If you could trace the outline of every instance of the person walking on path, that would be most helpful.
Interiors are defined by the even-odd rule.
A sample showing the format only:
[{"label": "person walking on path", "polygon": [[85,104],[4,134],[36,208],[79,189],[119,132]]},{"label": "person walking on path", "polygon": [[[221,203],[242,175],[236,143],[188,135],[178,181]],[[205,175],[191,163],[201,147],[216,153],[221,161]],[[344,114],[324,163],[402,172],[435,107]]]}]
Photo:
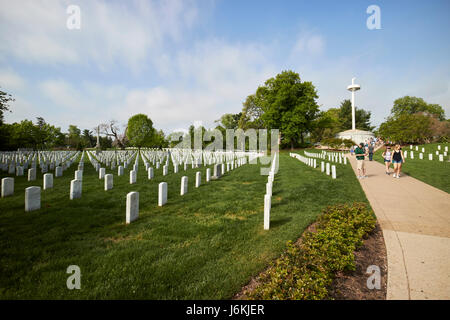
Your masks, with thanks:
[{"label": "person walking on path", "polygon": [[393,177],[395,178],[399,178],[400,176],[401,168],[403,163],[405,163],[405,159],[404,158],[403,153],[399,144],[395,145],[394,151],[392,155],[392,161],[394,168],[394,172]]},{"label": "person walking on path", "polygon": [[363,143],[360,143],[360,146],[355,149],[355,153],[357,162],[358,178],[359,179],[366,178],[366,172],[364,162],[365,156],[367,155],[366,150]]},{"label": "person walking on path", "polygon": [[383,152],[382,157],[384,158],[385,168],[386,174],[388,175],[391,173],[389,172],[391,161],[392,153],[390,147],[391,146],[386,146],[386,150]]},{"label": "person walking on path", "polygon": [[374,152],[374,147],[372,143],[368,146],[369,161],[372,161]]}]

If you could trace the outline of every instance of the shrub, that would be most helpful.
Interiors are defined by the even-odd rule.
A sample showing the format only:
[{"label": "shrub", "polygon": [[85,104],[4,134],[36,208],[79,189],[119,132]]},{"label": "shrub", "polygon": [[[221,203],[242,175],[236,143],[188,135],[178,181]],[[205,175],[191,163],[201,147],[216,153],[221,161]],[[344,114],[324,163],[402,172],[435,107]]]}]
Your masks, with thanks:
[{"label": "shrub", "polygon": [[257,281],[259,285],[251,291],[244,292],[250,299],[275,300],[316,300],[329,298],[328,290],[337,271],[355,271],[354,251],[362,244],[362,240],[365,235],[374,229],[376,221],[374,216],[364,203],[355,203],[351,205],[339,205],[327,207],[318,219],[315,232],[304,232],[299,246],[288,241],[286,250],[279,258],[273,262],[267,271],[258,277]]}]

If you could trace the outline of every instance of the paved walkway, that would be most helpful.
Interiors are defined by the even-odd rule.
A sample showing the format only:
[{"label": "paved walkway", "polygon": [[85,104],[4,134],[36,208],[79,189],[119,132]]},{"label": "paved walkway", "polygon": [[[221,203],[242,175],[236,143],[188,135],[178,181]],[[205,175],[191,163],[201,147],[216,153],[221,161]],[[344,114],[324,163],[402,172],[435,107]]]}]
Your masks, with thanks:
[{"label": "paved walkway", "polygon": [[[365,161],[368,178],[359,180],[382,228],[387,251],[388,270],[387,293],[387,299],[450,299],[450,195],[447,193],[406,175],[401,175],[400,180],[386,175],[384,165],[375,161]],[[356,160],[354,156],[347,155],[356,174]]]}]

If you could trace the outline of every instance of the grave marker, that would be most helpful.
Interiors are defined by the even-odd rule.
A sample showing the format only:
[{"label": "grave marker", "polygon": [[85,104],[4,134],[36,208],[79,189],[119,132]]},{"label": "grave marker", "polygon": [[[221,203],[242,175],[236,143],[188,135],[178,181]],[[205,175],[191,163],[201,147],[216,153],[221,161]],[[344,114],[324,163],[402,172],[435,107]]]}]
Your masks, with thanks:
[{"label": "grave marker", "polygon": [[41,208],[41,188],[37,186],[32,186],[25,189],[25,211],[27,212],[37,210]]}]

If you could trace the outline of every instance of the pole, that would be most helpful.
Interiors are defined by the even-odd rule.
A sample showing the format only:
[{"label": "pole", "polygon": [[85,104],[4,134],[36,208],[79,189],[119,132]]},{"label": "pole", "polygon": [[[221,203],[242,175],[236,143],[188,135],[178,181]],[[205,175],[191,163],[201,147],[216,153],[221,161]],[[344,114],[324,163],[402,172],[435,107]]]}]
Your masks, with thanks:
[{"label": "pole", "polygon": [[354,103],[355,93],[353,89],[352,91],[352,102],[351,100],[352,106],[352,130],[355,130],[356,129],[355,120],[355,107]]}]

